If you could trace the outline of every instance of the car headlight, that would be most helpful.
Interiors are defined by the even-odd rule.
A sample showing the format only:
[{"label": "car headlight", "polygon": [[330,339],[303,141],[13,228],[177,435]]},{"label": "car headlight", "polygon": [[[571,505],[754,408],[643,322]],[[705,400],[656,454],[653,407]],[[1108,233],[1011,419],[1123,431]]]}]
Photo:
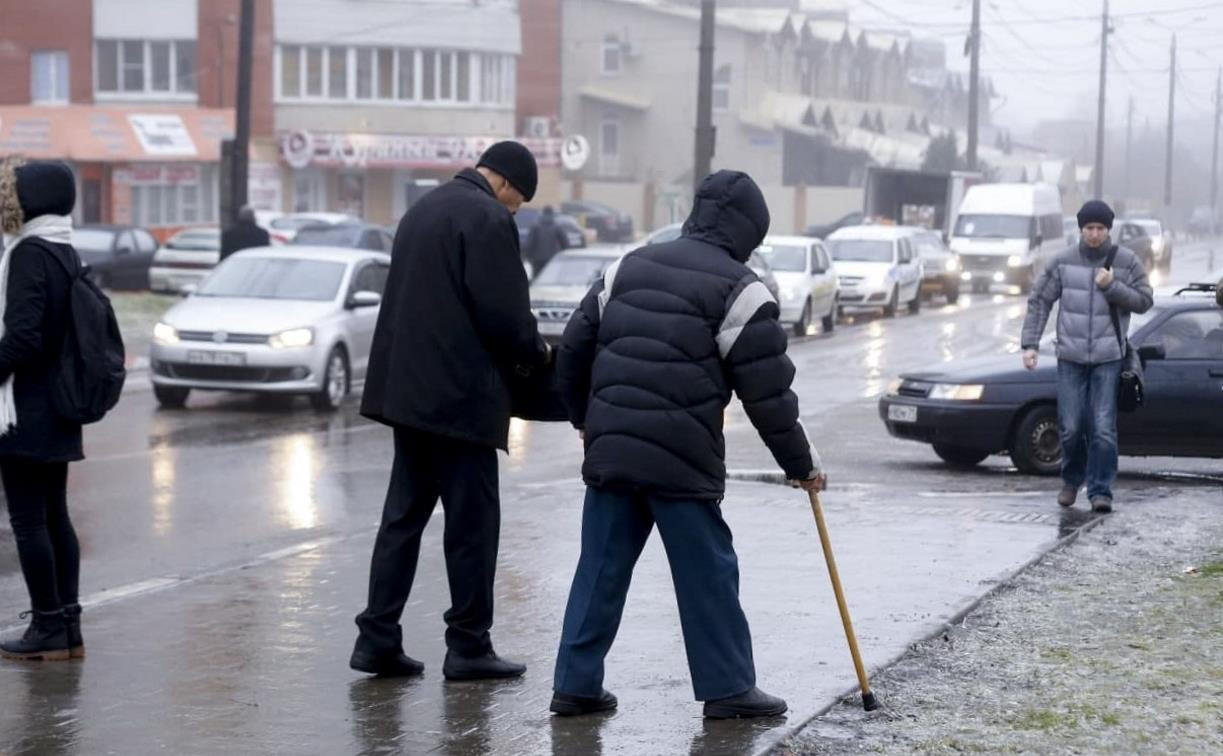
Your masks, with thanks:
[{"label": "car headlight", "polygon": [[179,343],[180,339],[177,329],[163,322],[159,322],[154,326],[153,333],[153,339],[155,343],[166,345],[173,345]]},{"label": "car headlight", "polygon": [[886,393],[887,396],[894,396],[898,395],[903,382],[899,377],[891,381],[888,385]]},{"label": "car headlight", "polygon": [[948,272],[954,272],[959,271],[961,266],[958,257],[953,257],[948,259],[945,266],[945,270]]},{"label": "car headlight", "polygon": [[297,348],[309,346],[313,343],[313,330],[309,328],[298,328],[289,330],[273,335],[269,340],[269,344],[274,348]]},{"label": "car headlight", "polygon": [[932,387],[928,396],[933,399],[965,401],[974,401],[982,398],[984,386],[979,384],[969,385],[936,383]]},{"label": "car headlight", "polygon": [[1010,267],[1021,267],[1025,265],[1025,261],[1023,256],[1017,255],[1010,255],[1007,260],[1007,265]]},{"label": "car headlight", "polygon": [[804,295],[804,289],[800,287],[792,287],[790,288],[783,288],[781,293],[784,300],[791,301],[801,299]]},{"label": "car headlight", "polygon": [[1162,236],[1154,237],[1152,241],[1152,250],[1158,253],[1162,251],[1164,246],[1164,240]]}]

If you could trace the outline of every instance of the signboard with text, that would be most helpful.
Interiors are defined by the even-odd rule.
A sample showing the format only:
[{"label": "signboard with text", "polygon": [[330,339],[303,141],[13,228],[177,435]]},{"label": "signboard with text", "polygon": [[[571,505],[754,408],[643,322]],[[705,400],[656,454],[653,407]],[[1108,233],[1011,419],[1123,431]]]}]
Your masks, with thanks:
[{"label": "signboard with text", "polygon": [[[281,134],[281,156],[289,166],[300,169],[312,166],[329,167],[411,169],[415,168],[452,169],[473,165],[486,148],[505,137],[452,137],[323,132],[296,130]],[[518,140],[531,150],[542,167],[560,165],[562,140],[551,138],[524,138]]]}]

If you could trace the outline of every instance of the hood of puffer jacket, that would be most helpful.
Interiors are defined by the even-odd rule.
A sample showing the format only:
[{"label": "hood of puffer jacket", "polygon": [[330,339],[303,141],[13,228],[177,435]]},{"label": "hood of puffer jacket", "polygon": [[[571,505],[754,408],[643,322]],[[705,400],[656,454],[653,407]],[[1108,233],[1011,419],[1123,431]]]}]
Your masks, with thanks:
[{"label": "hood of puffer jacket", "polygon": [[0,163],[0,230],[9,234],[16,234],[25,223],[44,215],[68,215],[72,213],[76,198],[74,174],[66,164],[60,161],[37,161],[27,162],[20,158],[8,158]]},{"label": "hood of puffer jacket", "polygon": [[746,262],[752,252],[761,244],[769,229],[770,216],[766,202],[758,186],[745,172],[722,170],[712,174],[704,180],[695,197],[692,210],[682,229],[682,236],[712,244],[728,251],[738,262]]}]

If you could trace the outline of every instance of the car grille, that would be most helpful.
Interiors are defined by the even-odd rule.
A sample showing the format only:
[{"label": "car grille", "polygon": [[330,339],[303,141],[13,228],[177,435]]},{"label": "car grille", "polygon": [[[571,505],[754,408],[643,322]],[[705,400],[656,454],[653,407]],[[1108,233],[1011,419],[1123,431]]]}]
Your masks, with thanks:
[{"label": "car grille", "polygon": [[839,276],[838,279],[840,286],[851,287],[856,286],[863,281],[863,277],[857,276]]},{"label": "car grille", "polygon": [[960,259],[962,268],[967,271],[994,271],[1006,267],[1007,257],[995,255],[981,255],[961,254]]},{"label": "car grille", "polygon": [[928,396],[932,388],[932,384],[928,382],[905,380],[902,384],[898,391],[899,395],[909,397],[924,398]]},{"label": "car grille", "polygon": [[576,309],[573,304],[568,303],[540,302],[534,304],[532,309],[537,319],[541,322],[567,322],[570,318]]},{"label": "car grille", "polygon": [[153,363],[153,371],[159,376],[183,380],[217,381],[255,383],[273,383],[307,379],[311,373],[306,367],[266,367],[203,365],[158,361]]},{"label": "car grille", "polygon": [[256,334],[244,334],[204,331],[179,331],[179,340],[184,341],[238,344],[264,344],[268,342],[269,336]]}]

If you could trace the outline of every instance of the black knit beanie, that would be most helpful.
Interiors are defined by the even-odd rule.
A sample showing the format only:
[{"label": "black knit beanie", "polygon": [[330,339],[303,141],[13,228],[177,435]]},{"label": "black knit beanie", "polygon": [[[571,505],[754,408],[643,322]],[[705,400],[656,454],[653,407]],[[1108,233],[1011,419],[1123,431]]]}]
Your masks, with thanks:
[{"label": "black knit beanie", "polygon": [[536,192],[538,180],[538,170],[534,155],[521,143],[514,141],[501,141],[489,147],[480,158],[477,167],[487,167],[503,177],[522,194],[527,203],[532,200]]},{"label": "black knit beanie", "polygon": [[1113,210],[1104,202],[1100,200],[1088,200],[1076,215],[1080,230],[1089,224],[1098,223],[1111,230],[1115,215]]}]

